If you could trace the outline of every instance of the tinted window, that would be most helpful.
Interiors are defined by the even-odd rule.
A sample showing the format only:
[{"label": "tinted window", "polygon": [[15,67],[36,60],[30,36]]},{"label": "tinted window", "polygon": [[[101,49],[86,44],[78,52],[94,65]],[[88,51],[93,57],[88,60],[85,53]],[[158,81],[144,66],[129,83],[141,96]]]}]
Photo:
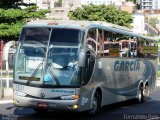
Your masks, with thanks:
[{"label": "tinted window", "polygon": [[50,29],[48,28],[41,28],[37,27],[39,28],[24,28],[23,33],[22,31],[22,36],[23,38],[22,39],[26,41],[34,41],[35,44],[35,41],[42,43],[47,44],[46,42],[48,41],[50,33]]},{"label": "tinted window", "polygon": [[51,38],[51,42],[58,43],[66,43],[64,44],[69,43],[70,45],[73,44],[78,44],[79,36],[79,31],[74,29],[53,29]]}]

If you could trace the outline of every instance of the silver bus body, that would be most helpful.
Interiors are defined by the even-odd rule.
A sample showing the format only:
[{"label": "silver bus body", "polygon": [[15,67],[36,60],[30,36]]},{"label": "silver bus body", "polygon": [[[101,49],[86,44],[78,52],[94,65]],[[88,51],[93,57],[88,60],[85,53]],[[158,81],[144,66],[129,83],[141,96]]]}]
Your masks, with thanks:
[{"label": "silver bus body", "polygon": [[[151,53],[150,56],[152,57],[137,57],[137,50],[135,56],[130,55],[130,56],[123,57],[120,52],[121,47],[116,47],[119,51],[119,57],[110,55],[103,55],[103,52],[99,51],[106,51],[102,46],[102,50],[96,47],[96,51],[89,47],[87,48],[87,39],[87,34],[90,29],[94,28],[96,33],[100,29],[122,34],[139,38],[146,39],[146,41],[158,43],[154,39],[137,34],[122,27],[115,26],[102,22],[69,21],[56,21],[50,24],[47,23],[51,21],[42,21],[38,22],[33,22],[29,23],[23,28],[32,27],[47,27],[53,30],[59,28],[66,29],[74,29],[78,30],[83,31],[83,37],[81,37],[81,42],[76,46],[65,45],[57,48],[66,47],[71,49],[77,47],[78,50],[77,55],[82,47],[80,46],[86,47],[87,51],[89,51],[89,55],[92,55],[93,62],[87,63],[91,72],[86,72],[82,70],[81,74],[84,78],[80,78],[80,83],[72,86],[65,86],[71,84],[66,80],[70,79],[71,80],[77,70],[64,70],[60,71],[61,66],[51,63],[53,67],[54,71],[52,78],[56,80],[55,76],[58,76],[59,81],[63,86],[55,86],[56,82],[52,84],[50,79],[43,70],[47,66],[49,62],[45,63],[45,59],[42,59],[42,57],[26,56],[21,57],[22,61],[25,59],[25,71],[26,72],[22,73],[23,70],[15,66],[14,77],[14,102],[15,106],[22,107],[29,107],[39,109],[57,110],[76,111],[80,112],[81,111],[92,110],[94,105],[94,97],[97,92],[99,94],[100,106],[108,105],[114,103],[136,98],[138,99],[139,88],[142,87],[144,92],[145,87],[147,86],[150,93],[154,91],[156,87],[157,56]],[[16,65],[18,65],[20,56],[19,54],[23,53],[21,47],[23,41],[19,41],[19,45],[17,49],[16,61]],[[34,70],[31,75],[29,73],[31,69],[37,69],[36,71]],[[48,47],[45,53],[49,56],[48,52],[50,48]],[[57,56],[55,52],[54,57],[58,57],[59,52]],[[42,72],[41,75],[39,76],[39,72]],[[33,73],[38,74],[36,77]],[[97,52],[95,55],[93,51]],[[78,59],[81,57],[78,55]],[[62,84],[60,80],[63,80]],[[139,44],[137,42],[135,45]],[[29,46],[26,44],[27,48]],[[39,82],[37,86],[37,81]],[[45,84],[47,86],[42,86]],[[110,52],[112,49],[109,49]],[[138,48],[137,46],[134,48]],[[84,73],[88,73],[87,75]],[[81,66],[78,67],[81,68]],[[62,74],[62,76],[59,75]]]}]

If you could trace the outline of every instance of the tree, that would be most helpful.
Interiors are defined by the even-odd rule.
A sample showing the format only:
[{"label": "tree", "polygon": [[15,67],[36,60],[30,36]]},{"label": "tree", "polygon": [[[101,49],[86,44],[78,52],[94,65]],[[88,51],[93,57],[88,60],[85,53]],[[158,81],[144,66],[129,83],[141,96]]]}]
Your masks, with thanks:
[{"label": "tree", "polygon": [[61,7],[62,5],[62,0],[59,0],[54,3],[54,7]]},{"label": "tree", "polygon": [[28,19],[41,18],[45,17],[45,14],[49,12],[48,10],[44,10],[36,11],[37,7],[33,6],[29,7],[25,9],[10,9],[4,10],[6,9],[0,9],[0,39],[2,39],[6,41],[13,40],[17,40],[20,33],[20,31],[22,27],[27,21]]},{"label": "tree", "polygon": [[18,6],[18,2],[22,0],[1,0],[0,3],[0,8],[6,9],[11,8],[13,8],[14,6],[14,8]]},{"label": "tree", "polygon": [[133,18],[132,15],[126,12],[117,10],[115,7],[116,6],[110,5],[107,6],[103,5],[94,5],[90,4],[92,5],[85,5],[81,7],[83,8],[78,8],[68,14],[69,18],[70,19],[77,20],[81,20],[98,21],[104,21],[116,24],[122,26],[131,27],[131,23],[133,22]]},{"label": "tree", "polygon": [[126,0],[126,2],[131,2],[136,3],[136,0]]},{"label": "tree", "polygon": [[150,23],[155,29],[156,27],[156,26],[158,19],[156,18],[151,18],[149,19],[148,20],[149,25]]}]

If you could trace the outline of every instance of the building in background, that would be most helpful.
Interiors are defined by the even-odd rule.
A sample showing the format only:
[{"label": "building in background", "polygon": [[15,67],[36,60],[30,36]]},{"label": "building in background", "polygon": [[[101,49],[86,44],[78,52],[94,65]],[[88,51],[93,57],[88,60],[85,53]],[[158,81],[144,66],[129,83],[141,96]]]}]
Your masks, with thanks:
[{"label": "building in background", "polygon": [[133,20],[133,25],[131,26],[133,26],[132,30],[136,33],[145,34],[147,34],[147,31],[145,31],[145,24],[144,19],[145,19],[144,15],[140,14],[134,14],[133,17],[134,17]]},{"label": "building in background", "polygon": [[135,4],[132,2],[122,2],[124,3],[120,5],[119,9],[122,11],[127,11],[129,13],[133,13],[135,10]]},{"label": "building in background", "polygon": [[[78,7],[81,7],[83,5],[87,5],[91,4],[98,5],[103,4],[108,5],[112,5],[110,4],[117,6],[118,10],[119,9],[121,5],[125,3],[125,0],[62,0],[62,6],[56,7],[55,6],[55,2],[59,1],[57,0],[23,0],[24,3],[29,4],[36,4],[38,7],[38,9],[48,9],[52,12],[48,14],[47,13],[47,18],[64,19],[68,19],[68,15],[67,17],[69,11],[73,11],[74,10]],[[132,11],[130,7],[130,6],[126,8],[126,11],[128,8],[131,12]],[[122,8],[123,9],[124,11],[124,8]]]},{"label": "building in background", "polygon": [[[81,7],[83,5],[87,5],[91,4],[98,5],[102,4],[109,5],[115,5],[117,9],[121,10],[122,11],[126,11],[132,14],[135,12],[135,4],[132,2],[126,2],[126,0],[62,0],[61,6],[55,6],[55,2],[57,2],[60,0],[23,0],[24,3],[31,4],[36,4],[39,8],[40,9],[49,9],[51,12],[47,14],[47,18],[50,19],[68,19],[68,12],[70,11],[74,11],[77,7]],[[136,14],[132,16],[134,16],[133,25],[133,31],[143,34],[147,34],[152,31],[156,31],[152,29],[154,28],[145,22],[145,17],[147,16],[151,16],[153,15],[153,11],[151,11],[150,10],[149,15],[144,14],[144,11],[147,9],[154,9],[159,8],[160,10],[160,0],[137,0],[136,2],[141,8],[143,12],[140,13],[142,14]],[[160,28],[160,24],[156,24],[157,28]],[[160,21],[159,17],[158,16],[158,21]]]},{"label": "building in background", "polygon": [[50,2],[51,4],[51,0],[37,0],[37,5],[39,8],[40,9],[50,9],[51,5]]},{"label": "building in background", "polygon": [[140,3],[140,5],[142,10],[147,9],[160,9],[160,0],[141,0]]},{"label": "building in background", "polygon": [[79,7],[83,6],[81,4],[81,0],[62,0],[62,6],[63,8],[67,8],[69,11],[73,11],[74,10],[78,7]]},{"label": "building in background", "polygon": [[30,4],[37,4],[37,1],[39,0],[23,0],[23,3]]},{"label": "building in background", "polygon": [[107,5],[111,5],[111,4],[116,6],[120,6],[126,1],[124,0],[81,0],[81,5],[87,5],[91,4],[98,5],[102,4]]},{"label": "building in background", "polygon": [[81,4],[84,5],[94,4],[95,5],[105,4],[106,5],[113,4],[114,0],[81,0]]},{"label": "building in background", "polygon": [[68,15],[69,11],[73,11],[74,10],[78,7],[81,7],[80,1],[78,0],[62,0],[62,6],[60,7],[53,7],[49,10],[51,10],[50,16],[49,14],[48,18],[61,19],[68,19]]}]

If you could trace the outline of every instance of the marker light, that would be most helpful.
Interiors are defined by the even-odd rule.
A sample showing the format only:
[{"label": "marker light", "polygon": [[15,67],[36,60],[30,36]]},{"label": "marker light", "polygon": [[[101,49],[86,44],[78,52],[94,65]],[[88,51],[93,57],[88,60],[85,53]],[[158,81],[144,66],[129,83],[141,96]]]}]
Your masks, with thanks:
[{"label": "marker light", "polygon": [[78,105],[73,105],[73,109],[77,109],[78,107]]},{"label": "marker light", "polygon": [[17,100],[13,99],[13,104],[17,104],[18,106],[19,102]]},{"label": "marker light", "polygon": [[61,99],[64,100],[75,100],[79,98],[79,95],[68,95],[66,96],[61,96]]},{"label": "marker light", "polygon": [[73,99],[78,99],[79,97],[79,95],[73,95]]}]

